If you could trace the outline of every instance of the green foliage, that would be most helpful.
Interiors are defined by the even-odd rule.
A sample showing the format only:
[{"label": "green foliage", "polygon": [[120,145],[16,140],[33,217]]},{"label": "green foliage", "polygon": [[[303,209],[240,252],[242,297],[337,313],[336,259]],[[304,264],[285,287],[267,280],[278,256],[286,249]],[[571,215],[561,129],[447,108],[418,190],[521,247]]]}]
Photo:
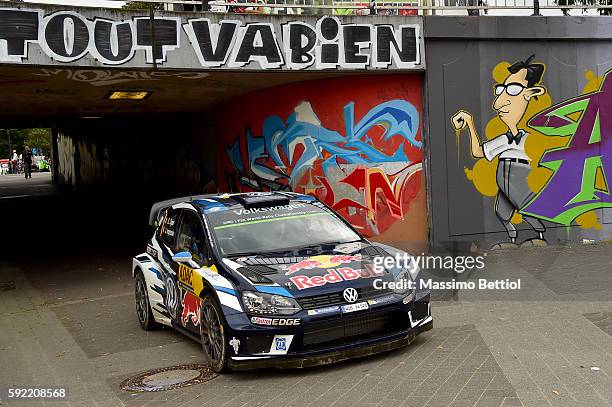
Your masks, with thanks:
[{"label": "green foliage", "polygon": [[50,155],[51,131],[50,129],[40,128],[33,129],[27,129],[26,137],[24,143],[32,148],[38,148],[42,150],[42,154],[46,155],[46,156]]},{"label": "green foliage", "polygon": [[162,10],[164,9],[163,4],[164,3],[153,3],[138,1],[132,1],[127,3],[122,7],[125,9],[147,9]]},{"label": "green foliage", "polygon": [[[40,148],[43,155],[50,156],[51,134],[51,130],[43,128],[35,128],[33,129],[10,129],[10,142],[12,150],[16,150],[19,155],[27,144],[32,148]],[[9,150],[8,139],[6,130],[2,129],[0,132],[0,158],[9,158],[12,154]]]}]

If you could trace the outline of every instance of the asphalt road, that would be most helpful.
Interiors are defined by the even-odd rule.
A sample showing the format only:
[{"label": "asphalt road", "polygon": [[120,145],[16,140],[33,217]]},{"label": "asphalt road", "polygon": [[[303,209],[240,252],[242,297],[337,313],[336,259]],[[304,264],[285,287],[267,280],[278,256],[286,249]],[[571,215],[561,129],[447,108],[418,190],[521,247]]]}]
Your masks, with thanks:
[{"label": "asphalt road", "polygon": [[0,200],[10,200],[31,197],[36,197],[52,195],[58,193],[57,189],[51,182],[51,172],[46,172],[38,173],[32,173],[32,178],[26,180],[23,174],[0,175]]}]

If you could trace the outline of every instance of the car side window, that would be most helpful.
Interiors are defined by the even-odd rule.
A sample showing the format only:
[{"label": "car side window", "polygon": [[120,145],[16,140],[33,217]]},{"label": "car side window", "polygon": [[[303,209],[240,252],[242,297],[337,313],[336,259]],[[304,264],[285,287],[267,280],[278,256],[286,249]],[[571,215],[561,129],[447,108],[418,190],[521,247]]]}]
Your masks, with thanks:
[{"label": "car side window", "polygon": [[164,243],[170,248],[174,248],[175,237],[176,231],[178,224],[178,217],[180,214],[180,210],[167,209],[163,216],[158,230],[159,236]]},{"label": "car side window", "polygon": [[192,254],[192,259],[202,267],[209,265],[209,255],[207,243],[201,221],[200,220],[197,214],[191,211],[186,210],[184,211],[177,237],[177,251],[179,252],[186,251]]}]

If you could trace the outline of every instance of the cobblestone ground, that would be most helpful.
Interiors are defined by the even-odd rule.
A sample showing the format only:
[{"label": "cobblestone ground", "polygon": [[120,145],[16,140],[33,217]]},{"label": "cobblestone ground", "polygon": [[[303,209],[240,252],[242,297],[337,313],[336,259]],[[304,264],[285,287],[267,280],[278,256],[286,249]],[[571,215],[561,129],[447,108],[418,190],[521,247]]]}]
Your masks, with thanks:
[{"label": "cobblestone ground", "polygon": [[[66,386],[69,390],[68,402],[45,402],[53,406],[155,406],[167,404],[177,406],[294,406],[303,405],[326,406],[607,406],[612,405],[612,282],[610,245],[576,247],[523,249],[516,251],[489,253],[485,271],[454,276],[458,279],[501,278],[521,279],[521,291],[484,291],[436,292],[433,307],[434,329],[423,334],[409,347],[388,353],[325,367],[301,370],[272,370],[230,373],[191,387],[152,394],[131,394],[120,389],[119,383],[130,376],[149,369],[203,361],[199,345],[170,330],[142,332],[135,317],[128,254],[77,255],[44,263],[0,263],[0,386]],[[33,404],[10,401],[10,405]],[[437,279],[452,278],[441,274]]]}]

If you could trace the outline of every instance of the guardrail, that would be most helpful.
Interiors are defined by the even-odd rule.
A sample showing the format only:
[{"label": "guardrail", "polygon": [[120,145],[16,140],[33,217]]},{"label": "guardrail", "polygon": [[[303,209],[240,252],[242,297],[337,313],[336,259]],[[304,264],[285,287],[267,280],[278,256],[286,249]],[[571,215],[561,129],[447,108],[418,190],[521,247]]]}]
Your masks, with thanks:
[{"label": "guardrail", "polygon": [[[128,3],[139,3],[144,9],[148,6],[178,11],[206,11],[228,13],[275,14],[340,15],[470,15],[474,16],[487,14],[500,15],[612,15],[612,0],[402,0],[398,1],[388,0],[140,0],[136,2],[121,0],[109,0],[121,5]],[[56,4],[62,4],[62,0],[56,0]]]}]

